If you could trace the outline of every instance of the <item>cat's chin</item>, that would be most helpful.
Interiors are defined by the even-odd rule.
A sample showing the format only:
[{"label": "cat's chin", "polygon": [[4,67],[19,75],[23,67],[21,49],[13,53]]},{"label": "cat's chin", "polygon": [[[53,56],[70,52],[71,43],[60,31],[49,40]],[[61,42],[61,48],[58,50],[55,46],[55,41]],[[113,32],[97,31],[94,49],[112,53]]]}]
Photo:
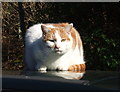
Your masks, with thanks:
[{"label": "cat's chin", "polygon": [[64,53],[63,51],[59,50],[55,50],[55,53],[61,55],[65,54]]}]

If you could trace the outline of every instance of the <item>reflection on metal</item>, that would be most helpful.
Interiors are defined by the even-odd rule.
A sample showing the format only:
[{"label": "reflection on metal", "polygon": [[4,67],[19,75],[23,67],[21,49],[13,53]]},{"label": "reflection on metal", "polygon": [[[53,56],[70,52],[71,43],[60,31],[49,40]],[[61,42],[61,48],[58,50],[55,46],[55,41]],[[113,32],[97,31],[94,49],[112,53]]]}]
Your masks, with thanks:
[{"label": "reflection on metal", "polygon": [[59,78],[68,79],[79,80],[84,76],[85,72],[86,71],[24,71],[24,75],[29,76],[38,76],[51,77],[55,77]]},{"label": "reflection on metal", "polygon": [[[85,72],[81,72],[65,71],[2,71],[3,86],[3,90],[5,88],[15,88],[31,90],[35,90],[58,89],[66,89],[71,90],[69,89],[82,90],[88,90],[92,89],[96,90],[100,89],[100,90],[104,89],[113,90],[120,90],[120,82],[119,84],[120,78],[120,72],[116,71],[109,71],[91,70],[86,70]],[[49,86],[44,86],[47,85]],[[52,86],[53,85],[55,86]]]},{"label": "reflection on metal", "polygon": [[[50,74],[60,77],[67,79],[73,79],[78,80],[82,78],[85,72],[78,72],[64,71],[61,71],[57,72],[53,72]],[[41,70],[40,72],[42,72]]]}]

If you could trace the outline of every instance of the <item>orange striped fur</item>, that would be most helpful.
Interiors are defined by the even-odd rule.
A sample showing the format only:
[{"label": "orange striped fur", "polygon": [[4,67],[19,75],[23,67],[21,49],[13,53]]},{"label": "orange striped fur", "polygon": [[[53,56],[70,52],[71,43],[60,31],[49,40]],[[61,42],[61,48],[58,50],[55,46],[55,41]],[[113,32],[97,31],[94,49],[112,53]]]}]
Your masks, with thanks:
[{"label": "orange striped fur", "polygon": [[[60,34],[61,38],[63,38],[67,40],[70,40],[66,33],[65,32],[64,28],[61,27],[64,27],[69,24],[65,23],[62,23],[60,24],[54,24],[52,25],[60,28],[52,28],[48,27],[49,31],[50,30],[52,31],[47,32],[44,37],[44,41],[46,41],[51,39],[55,40],[56,38],[55,39],[54,35],[57,29],[59,34]],[[47,24],[45,25],[50,25],[48,24]]]},{"label": "orange striped fur", "polygon": [[68,68],[68,72],[69,71],[81,72],[86,70],[86,65],[84,64],[77,64],[76,65],[72,65]]}]

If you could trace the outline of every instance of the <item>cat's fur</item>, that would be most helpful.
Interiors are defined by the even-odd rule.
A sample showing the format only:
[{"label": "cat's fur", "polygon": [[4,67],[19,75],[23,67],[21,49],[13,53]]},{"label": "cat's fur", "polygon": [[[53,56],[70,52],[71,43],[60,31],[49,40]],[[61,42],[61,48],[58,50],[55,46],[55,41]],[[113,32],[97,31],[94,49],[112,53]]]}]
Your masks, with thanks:
[{"label": "cat's fur", "polygon": [[44,70],[48,69],[53,70],[59,69],[57,70],[69,70],[70,66],[74,65],[85,64],[83,56],[83,48],[81,39],[79,34],[75,28],[74,29],[73,24],[65,23],[55,23],[53,24],[36,24],[29,28],[26,33],[25,38],[25,58],[26,68],[32,70]]}]

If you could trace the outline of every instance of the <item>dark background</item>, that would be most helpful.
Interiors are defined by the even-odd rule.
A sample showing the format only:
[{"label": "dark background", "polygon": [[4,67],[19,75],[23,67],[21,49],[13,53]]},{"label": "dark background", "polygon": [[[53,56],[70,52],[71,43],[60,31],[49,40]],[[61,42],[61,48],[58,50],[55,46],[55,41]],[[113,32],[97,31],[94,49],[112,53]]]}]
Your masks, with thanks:
[{"label": "dark background", "polygon": [[79,32],[83,41],[84,48],[84,52],[85,60],[87,65],[87,69],[102,70],[114,70],[119,71],[120,61],[120,40],[119,42],[120,36],[120,6],[116,3],[87,3],[79,2],[81,3],[74,3],[76,2],[68,3],[57,3],[31,2],[26,2],[22,3],[14,2],[2,2],[2,13],[3,17],[2,24],[2,58],[3,66],[2,64],[3,69],[12,70],[20,70],[24,68],[23,58],[25,57],[23,56],[24,50],[24,35],[28,27],[33,25],[37,23],[59,23],[64,22],[73,23],[74,26]]}]

